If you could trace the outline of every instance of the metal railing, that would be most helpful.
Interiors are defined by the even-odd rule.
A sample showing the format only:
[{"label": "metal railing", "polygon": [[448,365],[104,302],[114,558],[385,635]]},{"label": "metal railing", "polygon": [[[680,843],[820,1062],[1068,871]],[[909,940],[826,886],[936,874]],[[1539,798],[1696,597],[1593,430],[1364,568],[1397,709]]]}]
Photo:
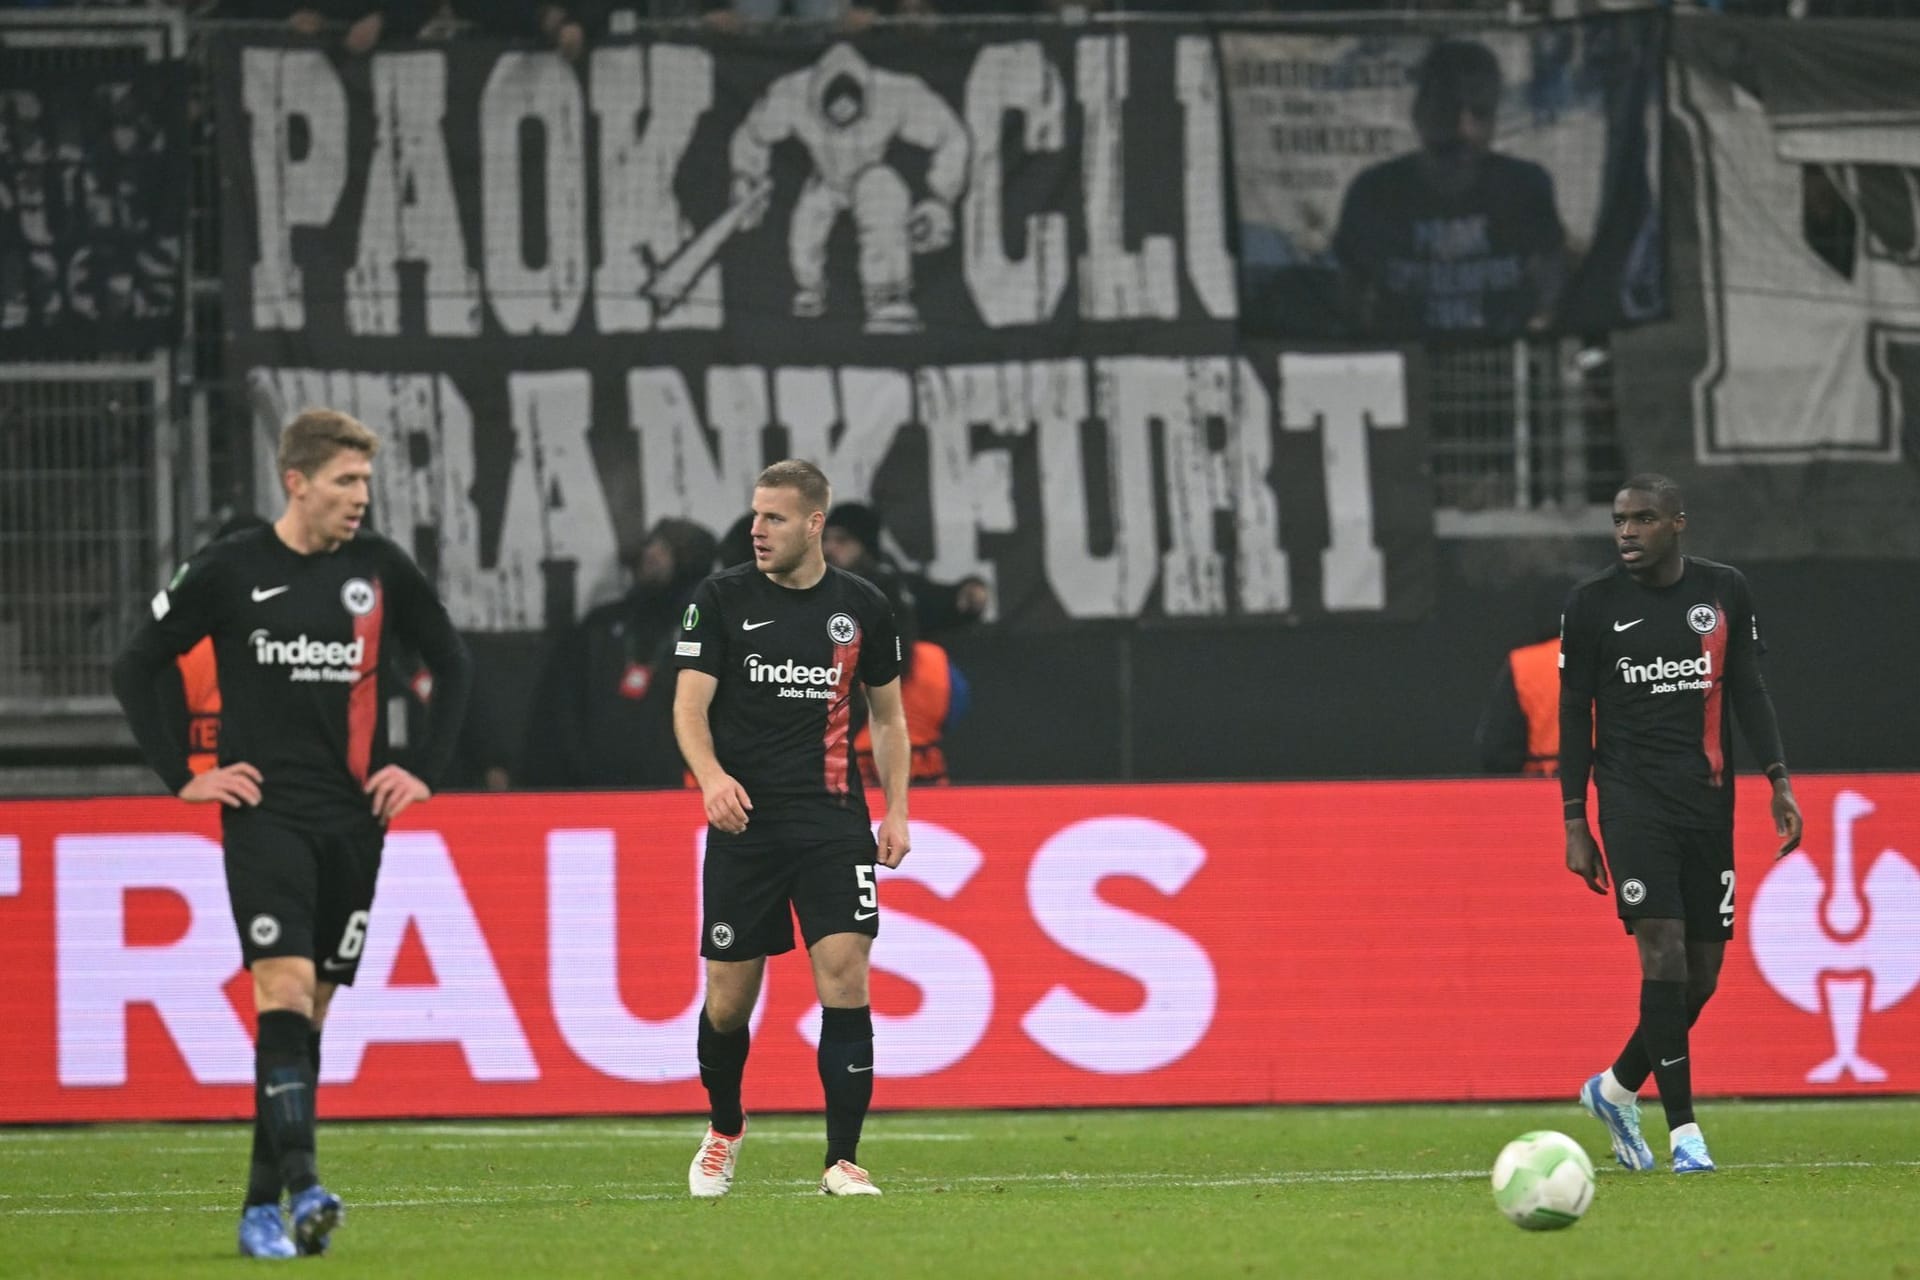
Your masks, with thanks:
[{"label": "metal railing", "polygon": [[1606,346],[1594,340],[1535,338],[1500,346],[1430,350],[1427,360],[1429,445],[1439,532],[1444,536],[1543,536],[1596,530],[1595,508],[1607,505],[1625,472],[1617,435],[1612,362]]},{"label": "metal railing", "polygon": [[164,354],[149,361],[18,365],[0,364],[0,582],[0,714],[50,714],[111,709],[107,668],[155,588],[159,551],[171,543],[173,467],[162,424],[169,420],[169,361]]}]

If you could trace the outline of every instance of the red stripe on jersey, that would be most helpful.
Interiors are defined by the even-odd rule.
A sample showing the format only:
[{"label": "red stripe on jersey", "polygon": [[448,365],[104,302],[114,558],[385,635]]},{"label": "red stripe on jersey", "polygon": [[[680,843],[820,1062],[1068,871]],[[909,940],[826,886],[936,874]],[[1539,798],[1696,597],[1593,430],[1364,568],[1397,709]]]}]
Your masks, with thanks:
[{"label": "red stripe on jersey", "polygon": [[833,663],[841,672],[823,732],[824,763],[823,780],[826,792],[834,796],[847,795],[850,790],[849,777],[852,765],[852,751],[850,743],[851,693],[860,654],[860,643],[857,637],[852,643],[835,645]]},{"label": "red stripe on jersey", "polygon": [[1702,747],[1710,772],[1711,785],[1718,787],[1724,784],[1725,762],[1723,727],[1723,692],[1727,646],[1728,624],[1724,609],[1716,598],[1714,604],[1717,620],[1714,630],[1701,637],[1702,655],[1708,659],[1709,687],[1704,696]]},{"label": "red stripe on jersey", "polygon": [[382,584],[376,579],[372,582],[373,602],[368,612],[354,619],[354,639],[364,642],[357,678],[349,694],[347,713],[347,763],[353,778],[364,784],[368,777],[379,709],[379,690],[380,642],[383,629],[384,595]]}]

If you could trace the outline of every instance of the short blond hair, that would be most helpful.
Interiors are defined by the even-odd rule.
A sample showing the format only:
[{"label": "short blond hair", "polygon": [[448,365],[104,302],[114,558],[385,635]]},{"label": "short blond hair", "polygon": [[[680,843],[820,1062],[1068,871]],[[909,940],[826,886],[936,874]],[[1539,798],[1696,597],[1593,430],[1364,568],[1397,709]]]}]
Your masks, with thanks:
[{"label": "short blond hair", "polygon": [[832,492],[830,482],[818,466],[805,460],[787,459],[768,465],[755,480],[755,488],[789,488],[797,491],[808,514],[817,511],[824,513],[830,508]]},{"label": "short blond hair", "polygon": [[308,408],[295,417],[283,430],[278,447],[278,468],[283,477],[289,471],[296,471],[310,478],[340,453],[349,449],[358,451],[371,458],[378,452],[378,437],[361,422],[345,412],[324,408]]}]

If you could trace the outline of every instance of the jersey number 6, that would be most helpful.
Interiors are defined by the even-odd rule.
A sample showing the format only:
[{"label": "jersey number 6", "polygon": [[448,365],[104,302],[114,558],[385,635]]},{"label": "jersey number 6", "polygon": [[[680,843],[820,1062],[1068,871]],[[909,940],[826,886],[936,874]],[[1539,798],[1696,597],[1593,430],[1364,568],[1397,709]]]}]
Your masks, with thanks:
[{"label": "jersey number 6", "polygon": [[364,946],[369,915],[368,911],[355,911],[349,918],[340,940],[337,950],[337,957],[342,960],[353,960],[359,956]]}]

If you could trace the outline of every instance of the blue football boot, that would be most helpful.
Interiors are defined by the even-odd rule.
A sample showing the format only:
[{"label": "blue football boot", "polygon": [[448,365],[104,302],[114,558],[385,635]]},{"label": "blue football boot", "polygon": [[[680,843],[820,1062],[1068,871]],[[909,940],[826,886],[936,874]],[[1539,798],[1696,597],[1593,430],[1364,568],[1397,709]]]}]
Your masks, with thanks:
[{"label": "blue football boot", "polygon": [[286,1231],[279,1204],[253,1204],[245,1208],[238,1228],[238,1247],[241,1254],[247,1257],[282,1259],[297,1257],[297,1249]]},{"label": "blue football boot", "polygon": [[1652,1170],[1656,1159],[1641,1133],[1638,1102],[1619,1107],[1606,1099],[1601,1088],[1602,1074],[1596,1074],[1585,1083],[1580,1092],[1580,1101],[1586,1110],[1605,1125],[1616,1160],[1623,1167],[1631,1171]]},{"label": "blue football boot", "polygon": [[323,1186],[317,1184],[295,1195],[292,1200],[293,1238],[301,1254],[311,1256],[325,1253],[329,1245],[331,1232],[343,1223],[345,1214],[343,1203],[339,1197],[327,1191]]},{"label": "blue football boot", "polygon": [[1709,1153],[1703,1137],[1696,1132],[1680,1139],[1673,1145],[1671,1156],[1672,1171],[1676,1174],[1685,1174],[1715,1171],[1716,1167]]}]

